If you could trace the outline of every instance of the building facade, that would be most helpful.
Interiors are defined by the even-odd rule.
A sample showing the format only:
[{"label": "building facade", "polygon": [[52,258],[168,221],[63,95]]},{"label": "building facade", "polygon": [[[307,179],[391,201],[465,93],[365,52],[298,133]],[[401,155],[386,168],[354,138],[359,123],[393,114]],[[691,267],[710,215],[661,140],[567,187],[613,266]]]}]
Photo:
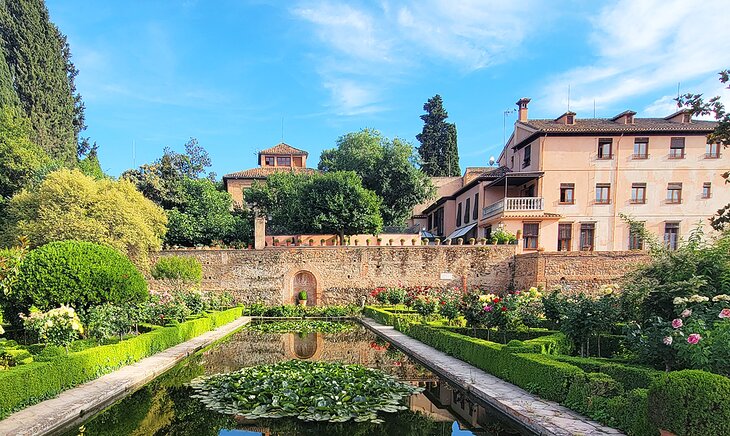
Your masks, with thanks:
[{"label": "building facade", "polygon": [[[473,182],[448,198],[441,198],[427,208],[430,229],[437,229],[441,237],[453,237],[466,230],[476,237],[489,236],[499,228],[516,234],[521,251],[602,251],[643,249],[638,235],[632,235],[628,224],[621,217],[622,213],[644,223],[649,231],[672,247],[700,223],[707,224],[707,219],[730,200],[721,175],[728,166],[719,144],[707,144],[707,135],[715,129],[717,123],[692,119],[689,111],[680,111],[665,118],[637,118],[634,111],[626,111],[609,119],[598,118],[580,119],[571,111],[555,119],[528,119],[528,98],[517,101],[519,115],[512,134],[498,160],[499,168],[483,173]],[[472,219],[474,204],[479,208],[478,219]]]},{"label": "building facade", "polygon": [[223,178],[224,187],[231,195],[235,203],[242,206],[244,200],[243,195],[244,190],[252,186],[255,181],[263,181],[270,175],[277,172],[294,172],[309,173],[317,171],[306,167],[307,152],[293,147],[284,143],[280,143],[275,146],[258,152],[258,167],[227,174]]}]

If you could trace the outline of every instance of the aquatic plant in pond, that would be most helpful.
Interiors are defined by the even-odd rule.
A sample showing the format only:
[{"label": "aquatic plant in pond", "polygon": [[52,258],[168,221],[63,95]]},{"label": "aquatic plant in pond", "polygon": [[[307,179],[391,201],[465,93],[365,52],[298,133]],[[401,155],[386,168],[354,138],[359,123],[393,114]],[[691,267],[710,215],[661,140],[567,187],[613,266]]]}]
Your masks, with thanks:
[{"label": "aquatic plant in pond", "polygon": [[319,332],[324,333],[337,333],[352,330],[354,325],[350,323],[335,322],[319,320],[286,320],[267,323],[253,323],[246,325],[245,329],[267,333],[286,333],[290,332],[299,333]]},{"label": "aquatic plant in pond", "polygon": [[344,422],[348,421],[381,423],[377,412],[391,413],[407,409],[403,404],[404,399],[423,390],[382,372],[359,365],[346,365],[337,363],[315,362],[293,360],[270,365],[262,365],[246,368],[236,372],[197,378],[189,384],[196,392],[192,397],[200,399],[209,409],[227,414],[240,415],[247,419],[294,417],[304,421]]}]

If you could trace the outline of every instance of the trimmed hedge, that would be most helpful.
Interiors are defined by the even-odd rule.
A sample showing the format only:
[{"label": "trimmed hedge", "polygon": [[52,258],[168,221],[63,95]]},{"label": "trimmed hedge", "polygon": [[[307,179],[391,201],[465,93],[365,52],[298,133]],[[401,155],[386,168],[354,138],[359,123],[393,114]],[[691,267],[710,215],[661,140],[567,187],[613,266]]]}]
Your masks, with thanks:
[{"label": "trimmed hedge", "polygon": [[681,436],[691,436],[730,435],[730,378],[698,370],[683,370],[665,374],[652,384],[648,392],[648,412],[654,424],[660,428]]},{"label": "trimmed hedge", "polygon": [[654,369],[612,362],[607,360],[595,358],[584,358],[560,355],[555,355],[550,357],[556,360],[574,365],[590,373],[603,373],[609,375],[621,383],[626,390],[631,390],[639,388],[647,388],[665,373]]},{"label": "trimmed hedge", "polygon": [[385,309],[369,306],[365,306],[362,311],[363,315],[371,318],[382,324],[393,326],[395,326],[402,322],[402,320],[412,319],[413,320],[417,319],[420,315],[408,313],[393,313]]},{"label": "trimmed hedge", "polygon": [[119,304],[127,302],[143,301],[148,297],[147,285],[143,276],[131,261],[121,253],[113,248],[89,242],[75,241],[60,241],[46,244],[29,252],[20,265],[17,282],[8,298],[9,321],[18,322],[14,317],[21,312],[26,312],[32,305],[44,311],[66,304],[78,310],[109,302]]},{"label": "trimmed hedge", "polygon": [[56,357],[46,362],[35,362],[0,372],[0,419],[13,411],[55,396],[63,391],[146,357],[200,335],[217,327],[228,323],[242,316],[243,307],[239,307],[214,313],[183,323],[159,328],[152,331],[118,343],[96,347]]}]

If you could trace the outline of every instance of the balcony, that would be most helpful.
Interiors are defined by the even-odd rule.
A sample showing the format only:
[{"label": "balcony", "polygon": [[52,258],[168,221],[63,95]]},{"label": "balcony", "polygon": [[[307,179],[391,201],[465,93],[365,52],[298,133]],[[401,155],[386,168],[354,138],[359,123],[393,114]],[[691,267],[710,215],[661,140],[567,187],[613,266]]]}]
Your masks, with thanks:
[{"label": "balcony", "polygon": [[499,214],[505,212],[536,211],[542,211],[544,208],[544,204],[543,197],[507,197],[483,208],[482,218],[488,218]]}]

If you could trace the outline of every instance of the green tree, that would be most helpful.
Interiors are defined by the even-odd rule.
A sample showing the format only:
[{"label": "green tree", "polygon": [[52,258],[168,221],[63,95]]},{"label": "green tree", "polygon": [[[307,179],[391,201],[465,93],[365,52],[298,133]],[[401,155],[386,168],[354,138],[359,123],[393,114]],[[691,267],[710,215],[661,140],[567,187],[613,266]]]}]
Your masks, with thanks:
[{"label": "green tree", "polygon": [[245,229],[241,230],[249,220],[247,214],[241,212],[237,213],[231,213],[233,201],[228,192],[217,190],[213,182],[207,179],[199,179],[185,178],[182,184],[183,188],[179,200],[179,205],[168,211],[169,227],[166,237],[166,243],[170,245],[180,245],[184,246],[207,245],[214,241],[222,241],[227,243],[238,242],[245,242],[250,240]]},{"label": "green tree", "polygon": [[459,161],[456,128],[455,124],[446,122],[448,114],[444,108],[441,96],[437,94],[426,102],[423,107],[427,114],[419,116],[424,122],[422,132],[415,137],[421,144],[418,150],[421,160],[421,168],[428,175],[433,177],[452,176],[461,176]]},{"label": "green tree", "polygon": [[[129,180],[148,198],[164,208],[169,210],[182,205],[181,200],[183,194],[184,182],[187,178],[198,179],[207,167],[211,166],[211,160],[206,150],[201,146],[195,138],[191,138],[185,145],[185,153],[177,153],[166,147],[162,157],[151,164],[145,164],[136,169],[127,170],[120,177]],[[211,172],[208,177],[213,181],[216,177]]]},{"label": "green tree", "polygon": [[[10,75],[10,81],[5,77],[0,79],[2,86],[10,84],[22,108],[31,121],[33,131],[32,140],[48,152],[51,157],[71,165],[75,163],[77,152],[77,134],[83,127],[83,103],[75,90],[74,80],[77,72],[70,58],[70,51],[65,37],[51,21],[43,0],[14,0],[0,2],[0,19],[2,54]],[[11,91],[6,88],[0,94],[4,96]],[[4,66],[0,66],[0,77],[4,75]]]},{"label": "green tree", "polygon": [[[724,104],[720,101],[720,97],[716,96],[706,100],[702,94],[693,94],[689,93],[676,98],[679,107],[686,107],[690,109],[694,115],[712,115],[717,120],[718,124],[714,131],[707,138],[707,144],[714,143],[722,144],[723,148],[730,146],[730,113],[726,111]],[[730,224],[730,203],[717,211],[716,215],[710,218],[711,227],[719,231],[727,228]],[[724,70],[719,73],[721,83],[726,84],[730,81],[730,70]],[[723,173],[726,183],[730,183],[730,170]],[[726,87],[730,90],[730,84]]]},{"label": "green tree", "polygon": [[311,175],[291,173],[278,173],[269,177],[266,184],[258,183],[245,192],[246,201],[260,213],[269,216],[273,228],[286,233],[336,233],[343,244],[345,235],[364,233],[378,233],[382,228],[382,218],[379,212],[381,200],[373,191],[363,188],[361,179],[355,172],[342,171]]},{"label": "green tree", "polygon": [[141,268],[146,269],[149,251],[160,250],[167,220],[163,210],[147,199],[135,189],[134,185],[126,180],[96,179],[85,175],[78,170],[61,169],[51,173],[35,188],[22,190],[10,199],[7,212],[8,218],[3,234],[6,244],[11,243],[21,235],[27,236],[33,246],[39,246],[53,241],[74,240],[93,242],[114,247],[131,258]]},{"label": "green tree", "polygon": [[0,111],[0,196],[9,197],[35,180],[44,167],[50,164],[50,160],[44,150],[30,141],[31,128],[29,120],[17,109],[11,106],[4,106]]},{"label": "green tree", "polygon": [[364,187],[375,192],[382,200],[380,213],[386,226],[402,226],[411,215],[414,206],[430,198],[433,193],[433,188],[428,177],[413,165],[413,145],[396,138],[392,141],[384,137],[377,130],[365,129],[358,132],[349,133],[337,139],[337,148],[322,151],[318,168],[324,172],[339,171],[353,171],[362,178]]}]

